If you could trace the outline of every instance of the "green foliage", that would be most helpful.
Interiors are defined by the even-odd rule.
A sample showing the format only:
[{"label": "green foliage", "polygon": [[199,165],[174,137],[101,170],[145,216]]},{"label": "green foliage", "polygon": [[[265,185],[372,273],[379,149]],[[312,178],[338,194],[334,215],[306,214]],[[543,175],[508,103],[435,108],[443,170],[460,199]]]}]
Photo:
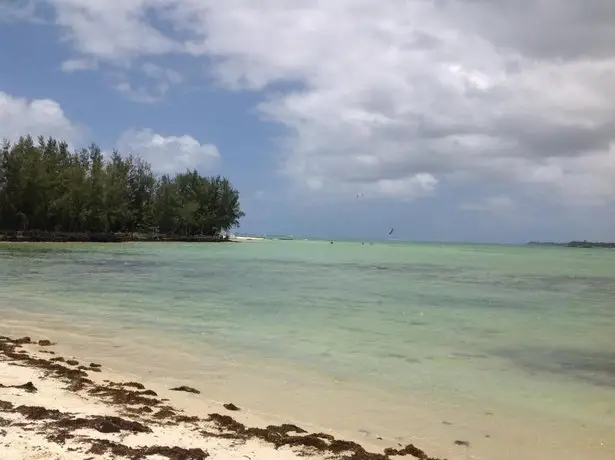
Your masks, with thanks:
[{"label": "green foliage", "polygon": [[238,192],[225,177],[201,177],[196,170],[179,173],[175,177],[163,176],[157,180],[149,164],[137,157],[123,157],[115,150],[106,162],[100,149],[95,145],[71,154],[66,143],[53,139],[39,138],[37,143],[28,135],[13,144],[5,141],[0,148],[0,230],[32,230],[64,232],[116,233],[123,232],[149,232],[173,235],[218,235],[239,225],[239,219],[245,214],[241,211]]}]

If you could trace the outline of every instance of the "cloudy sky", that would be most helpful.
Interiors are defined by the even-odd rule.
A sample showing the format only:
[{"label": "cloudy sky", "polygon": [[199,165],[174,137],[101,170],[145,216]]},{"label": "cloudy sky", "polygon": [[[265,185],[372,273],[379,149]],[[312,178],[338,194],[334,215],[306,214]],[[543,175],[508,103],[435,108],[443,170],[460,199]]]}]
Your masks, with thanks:
[{"label": "cloudy sky", "polygon": [[104,149],[140,154],[160,173],[195,167],[202,173],[226,174],[240,191],[246,215],[241,231],[331,237],[380,238],[395,226],[398,238],[421,240],[520,242],[532,239],[615,239],[615,1],[607,0],[1,0],[0,5],[0,136],[11,139],[25,133],[59,136],[78,147],[94,141]]}]

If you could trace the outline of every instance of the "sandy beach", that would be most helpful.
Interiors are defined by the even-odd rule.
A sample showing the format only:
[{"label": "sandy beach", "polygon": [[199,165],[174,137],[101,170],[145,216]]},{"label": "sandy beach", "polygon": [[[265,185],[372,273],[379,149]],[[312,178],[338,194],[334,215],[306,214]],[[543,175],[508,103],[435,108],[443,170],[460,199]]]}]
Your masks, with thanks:
[{"label": "sandy beach", "polygon": [[259,241],[263,241],[266,239],[262,237],[242,236],[236,236],[232,235],[234,236],[229,237],[229,240],[235,242],[246,242]]},{"label": "sandy beach", "polygon": [[[44,459],[105,459],[109,458],[195,460],[207,458],[223,460],[230,459],[259,459],[332,458],[362,460],[386,460],[393,457],[409,455],[413,458],[430,459],[428,455],[414,445],[389,447],[382,452],[369,452],[357,443],[338,439],[327,433],[309,433],[294,424],[259,426],[257,421],[230,402],[217,406],[210,403],[208,412],[203,414],[203,397],[198,389],[184,386],[164,391],[153,391],[141,382],[121,380],[118,375],[106,373],[104,363],[82,363],[70,356],[60,356],[54,350],[54,344],[46,339],[0,337],[0,444],[3,460]],[[200,409],[190,411],[191,405]]]}]

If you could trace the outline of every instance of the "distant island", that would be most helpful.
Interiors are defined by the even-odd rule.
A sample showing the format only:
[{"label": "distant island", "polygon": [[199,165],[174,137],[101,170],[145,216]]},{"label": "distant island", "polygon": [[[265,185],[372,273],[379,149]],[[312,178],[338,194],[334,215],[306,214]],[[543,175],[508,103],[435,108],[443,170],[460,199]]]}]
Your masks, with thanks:
[{"label": "distant island", "polygon": [[201,176],[196,170],[156,177],[149,164],[137,156],[124,156],[114,150],[109,159],[104,159],[99,147],[93,143],[89,148],[71,152],[66,142],[50,138],[39,137],[36,143],[31,136],[26,136],[13,143],[4,140],[0,153],[0,241],[91,241],[108,242],[131,241],[228,241],[227,235],[233,227],[238,227],[240,218],[244,216],[239,203],[239,193],[226,178],[220,176],[210,177]]},{"label": "distant island", "polygon": [[566,243],[550,242],[531,242],[527,243],[528,245],[541,246],[561,246],[565,247],[588,248],[604,248],[615,249],[615,242],[602,242],[580,241],[571,241]]}]

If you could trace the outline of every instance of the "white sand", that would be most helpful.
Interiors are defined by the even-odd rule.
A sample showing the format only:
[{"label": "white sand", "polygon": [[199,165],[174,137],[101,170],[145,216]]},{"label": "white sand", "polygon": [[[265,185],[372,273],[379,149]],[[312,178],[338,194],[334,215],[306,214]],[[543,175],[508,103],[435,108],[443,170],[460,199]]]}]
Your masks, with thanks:
[{"label": "white sand", "polygon": [[231,241],[242,242],[257,241],[261,241],[265,240],[265,238],[259,237],[237,236],[231,236],[230,239]]},{"label": "white sand", "polygon": [[[72,432],[73,438],[62,444],[48,440],[47,436],[54,431],[47,426],[51,420],[30,420],[11,409],[0,410],[0,459],[5,460],[18,460],[43,459],[48,460],[98,458],[104,459],[119,458],[110,454],[94,455],[87,452],[94,441],[106,439],[129,447],[138,448],[148,446],[177,446],[185,448],[202,448],[212,460],[250,459],[290,460],[305,457],[305,452],[284,447],[276,450],[272,445],[256,439],[240,440],[209,437],[202,434],[201,430],[217,432],[215,424],[209,422],[164,424],[146,421],[138,416],[132,417],[121,411],[122,407],[109,405],[94,396],[90,396],[84,391],[77,393],[66,390],[67,384],[43,370],[24,366],[0,353],[0,397],[0,401],[11,403],[14,409],[19,406],[40,406],[51,410],[56,409],[64,413],[70,413],[73,417],[118,416],[125,420],[139,421],[152,429],[152,433],[134,433],[123,430],[119,433],[102,433],[92,429],[80,429]],[[198,395],[168,391],[164,394],[158,393],[158,398],[170,398],[168,404],[173,407],[173,399],[185,400],[200,399]],[[38,346],[24,345],[25,349],[33,356],[49,359],[55,355],[37,353]],[[38,390],[33,394],[22,389],[6,388],[15,385],[21,385],[31,381]],[[101,373],[90,373],[89,377],[97,384],[110,377],[103,368]],[[237,420],[239,412],[229,412],[220,407],[212,408],[212,412],[231,415]],[[306,458],[323,458],[322,454],[313,454]],[[168,458],[151,454],[148,458]]]}]

